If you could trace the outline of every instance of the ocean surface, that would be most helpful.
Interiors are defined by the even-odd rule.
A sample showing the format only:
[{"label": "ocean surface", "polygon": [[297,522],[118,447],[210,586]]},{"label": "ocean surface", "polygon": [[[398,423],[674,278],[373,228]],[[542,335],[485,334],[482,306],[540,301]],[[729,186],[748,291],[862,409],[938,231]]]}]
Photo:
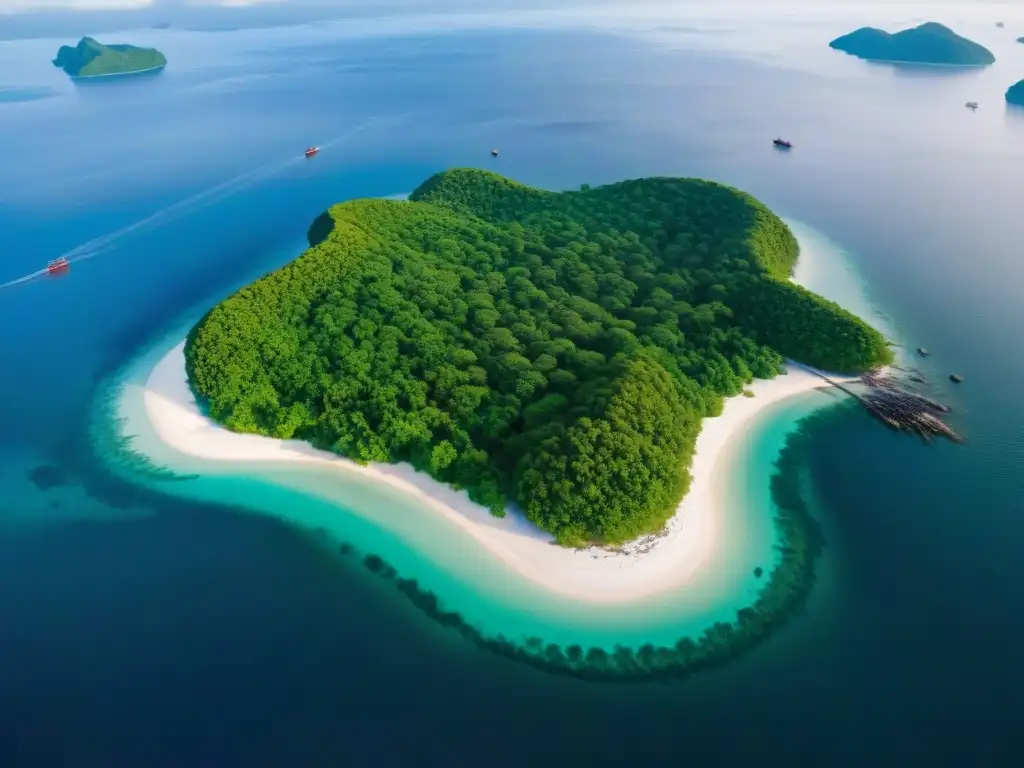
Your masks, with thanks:
[{"label": "ocean surface", "polygon": [[[396,16],[221,32],[125,29],[118,40],[161,47],[171,63],[158,77],[74,85],[48,62],[64,38],[0,41],[0,284],[30,274],[61,253],[73,260],[69,275],[0,289],[0,766],[635,764],[956,765],[1013,765],[1024,674],[1024,443],[1022,291],[1024,112],[1005,108],[1001,92],[1024,75],[1024,12],[944,4],[931,13],[913,5],[736,10],[670,6]],[[847,306],[863,307],[896,341],[934,353],[916,363],[931,374],[968,443],[928,445],[886,431],[853,407],[818,408],[819,393],[774,407],[734,452],[730,507],[748,516],[750,536],[736,551],[763,548],[768,475],[785,437],[813,410],[801,471],[826,537],[819,582],[806,613],[749,655],[724,668],[672,685],[600,685],[548,675],[482,652],[425,617],[397,592],[291,519],[314,525],[339,511],[314,498],[321,479],[284,477],[158,481],[115,464],[102,425],[118,387],[176,341],[206,306],[299,253],[307,224],[328,205],[346,198],[405,194],[437,169],[466,165],[491,168],[525,182],[559,190],[647,175],[702,176],[745,188],[789,220],[805,247],[804,280]],[[945,22],[995,51],[997,64],[981,72],[869,65],[828,49],[827,40],[863,24],[901,27],[927,19]],[[498,610],[487,585],[447,576],[425,557],[444,531],[386,531],[350,514],[347,535],[382,548],[400,570],[434,574],[437,590],[496,626],[553,620],[527,596]],[[640,642],[674,606],[664,605],[615,631]],[[770,148],[777,134],[794,141],[792,153]],[[312,162],[300,157],[310,143],[326,147]],[[597,621],[591,635],[614,631]]]}]

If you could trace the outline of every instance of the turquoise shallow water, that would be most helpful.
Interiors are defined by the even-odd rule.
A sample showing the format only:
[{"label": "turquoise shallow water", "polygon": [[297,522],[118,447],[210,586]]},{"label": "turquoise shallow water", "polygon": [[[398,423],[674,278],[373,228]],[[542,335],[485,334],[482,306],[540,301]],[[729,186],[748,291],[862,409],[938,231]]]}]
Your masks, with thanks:
[{"label": "turquoise shallow water", "polygon": [[[809,414],[838,402],[831,392],[811,392],[769,405],[728,444],[714,471],[716,505],[720,505],[713,551],[688,582],[628,603],[594,604],[552,592],[522,576],[485,550],[468,534],[399,490],[328,468],[281,463],[210,462],[186,456],[163,444],[147,422],[141,389],[156,362],[185,335],[187,322],[151,345],[112,381],[119,434],[130,439],[131,450],[146,460],[141,474],[129,462],[120,469],[125,478],[190,500],[238,505],[307,529],[325,532],[332,540],[381,557],[403,577],[412,579],[438,597],[444,609],[456,612],[485,635],[522,642],[534,636],[555,644],[611,649],[616,646],[673,645],[680,637],[697,637],[715,622],[732,621],[738,610],[752,604],[778,561],[774,511],[769,482],[786,438]],[[872,304],[848,254],[819,232],[799,222],[790,223],[802,241],[802,265],[796,276],[801,282],[879,323],[883,316]],[[178,477],[165,480],[151,468],[161,467]],[[109,421],[112,414],[101,410],[96,418]],[[116,450],[110,457],[117,467],[122,458]]]}]

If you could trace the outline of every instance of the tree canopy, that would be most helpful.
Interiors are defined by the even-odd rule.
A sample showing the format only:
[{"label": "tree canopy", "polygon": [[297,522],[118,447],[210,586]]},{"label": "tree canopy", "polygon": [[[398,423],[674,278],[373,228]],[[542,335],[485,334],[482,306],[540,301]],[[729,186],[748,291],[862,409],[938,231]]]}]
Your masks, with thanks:
[{"label": "tree canopy", "polygon": [[531,188],[491,173],[459,168],[432,176],[407,201],[355,200],[336,205],[311,224],[310,249],[290,264],[244,288],[212,309],[192,330],[185,348],[190,385],[215,420],[236,431],[303,439],[361,462],[406,462],[458,488],[500,516],[511,501],[564,544],[625,541],[660,528],[687,490],[690,460],[702,417],[719,414],[724,396],[738,395],[752,378],[779,374],[784,355],[831,371],[860,372],[892,359],[881,334],[847,311],[787,281],[798,254],[796,240],[782,221],[748,194],[700,179],[648,178],[561,194]]}]

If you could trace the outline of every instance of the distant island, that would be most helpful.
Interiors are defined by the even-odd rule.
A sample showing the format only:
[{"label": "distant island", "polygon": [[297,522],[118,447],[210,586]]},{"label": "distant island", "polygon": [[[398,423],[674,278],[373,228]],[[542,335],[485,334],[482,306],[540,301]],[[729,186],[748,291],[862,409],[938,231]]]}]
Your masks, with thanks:
[{"label": "distant island", "polygon": [[919,26],[892,34],[872,27],[864,27],[831,41],[830,47],[867,60],[895,63],[959,66],[983,66],[992,64],[996,59],[989,50],[979,44],[958,35],[943,25],[933,22],[928,22]]},{"label": "distant island", "polygon": [[1021,80],[1010,87],[1006,92],[1005,96],[1007,103],[1019,106],[1024,106],[1024,80]]},{"label": "distant island", "polygon": [[167,63],[165,56],[154,48],[141,48],[124,44],[103,45],[91,37],[83,37],[75,47],[62,45],[52,63],[73,78],[87,78],[139,74],[145,72],[155,72],[161,70]]},{"label": "distant island", "polygon": [[303,440],[362,464],[407,462],[502,516],[510,501],[564,546],[625,542],[662,528],[690,487],[690,463],[703,418],[720,414],[725,396],[739,395],[754,377],[772,378],[782,371],[784,357],[835,372],[862,372],[892,361],[885,338],[858,317],[788,280],[799,253],[795,237],[778,217],[754,198],[730,187],[695,179],[646,178],[560,194],[533,188],[481,170],[455,169],[430,177],[406,201],[354,200],[333,206],[309,227],[310,249],[290,264],[244,288],[212,309],[189,333],[183,352],[189,384],[210,418],[237,432]]}]

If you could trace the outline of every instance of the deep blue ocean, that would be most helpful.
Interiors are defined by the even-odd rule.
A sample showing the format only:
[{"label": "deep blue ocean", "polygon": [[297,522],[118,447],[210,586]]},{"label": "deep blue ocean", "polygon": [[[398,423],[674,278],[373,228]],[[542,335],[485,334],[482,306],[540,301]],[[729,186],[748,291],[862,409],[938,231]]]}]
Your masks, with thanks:
[{"label": "deep blue ocean", "polygon": [[[999,61],[984,72],[872,66],[827,49],[828,40],[865,23],[903,26],[922,20],[918,7],[868,17],[854,6],[828,13],[643,10],[432,17],[419,15],[219,32],[135,29],[102,38],[161,47],[171,64],[157,77],[75,86],[48,62],[65,38],[0,41],[0,283],[33,272],[61,253],[96,254],[72,264],[69,274],[0,290],[0,766],[677,765],[1018,765],[1024,679],[1024,303],[1024,112],[1005,108],[1001,92],[1024,75],[1024,15],[1002,30],[972,6],[943,5],[933,16],[992,48]],[[703,176],[733,184],[840,243],[907,344],[933,351],[921,364],[936,380],[967,443],[928,445],[886,431],[855,409],[835,409],[815,422],[805,459],[822,511],[831,571],[829,594],[764,646],[730,666],[672,685],[600,685],[550,676],[486,654],[450,636],[356,566],[338,559],[307,533],[243,510],[185,503],[113,477],[90,442],[90,420],[108,379],[134,355],[200,308],[295,256],[310,221],[328,205],[346,198],[406,194],[433,172],[454,166],[483,166],[528,183],[559,190],[647,175]],[[794,141],[792,153],[772,151],[777,134]],[[300,155],[312,143],[326,148],[308,163]],[[944,381],[951,371],[965,376],[959,388]]]}]

